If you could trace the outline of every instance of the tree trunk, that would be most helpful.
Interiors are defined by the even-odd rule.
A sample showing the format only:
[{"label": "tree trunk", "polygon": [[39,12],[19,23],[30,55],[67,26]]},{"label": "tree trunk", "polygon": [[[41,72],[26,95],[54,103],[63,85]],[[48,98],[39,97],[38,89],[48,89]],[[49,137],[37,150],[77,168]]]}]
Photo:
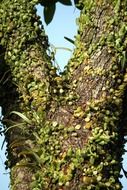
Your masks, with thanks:
[{"label": "tree trunk", "polygon": [[[10,88],[12,84],[14,90],[10,93],[7,88],[2,86],[3,92],[0,96],[6,113],[6,121],[16,123],[10,127],[7,122],[6,137],[8,144],[8,166],[11,170],[11,189],[16,190],[70,190],[95,190],[109,190],[121,190],[122,186],[119,180],[122,163],[121,157],[124,152],[123,148],[126,120],[126,94],[127,76],[126,72],[127,40],[127,29],[126,25],[127,3],[125,0],[121,1],[99,0],[81,0],[84,7],[78,20],[79,30],[75,41],[76,47],[72,58],[69,62],[64,72],[60,75],[57,74],[56,69],[53,65],[51,57],[47,55],[48,47],[48,41],[43,28],[36,13],[35,5],[39,2],[32,0],[4,0],[0,6],[0,41],[2,52],[4,55],[3,62],[1,63],[2,73],[7,72],[6,66],[10,70],[11,80],[7,83]],[[5,100],[8,96],[13,97],[7,103]],[[7,113],[13,111],[11,115]]]}]

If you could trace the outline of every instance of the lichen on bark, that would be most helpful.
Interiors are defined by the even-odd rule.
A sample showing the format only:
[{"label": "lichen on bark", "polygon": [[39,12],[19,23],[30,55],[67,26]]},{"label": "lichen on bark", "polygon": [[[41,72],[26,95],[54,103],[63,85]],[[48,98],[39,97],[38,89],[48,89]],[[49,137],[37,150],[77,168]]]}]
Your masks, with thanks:
[{"label": "lichen on bark", "polygon": [[[99,189],[121,190],[122,186],[119,180],[122,163],[122,159],[124,139],[124,126],[126,119],[126,94],[127,78],[126,67],[127,29],[126,25],[127,5],[126,1],[113,1],[107,0],[101,1],[89,0],[91,1],[82,0],[81,2],[84,7],[81,12],[80,18],[77,20],[79,27],[78,33],[75,42],[76,48],[70,61],[61,75],[58,75],[50,57],[46,52],[48,48],[48,40],[36,12],[35,5],[39,2],[34,0],[11,0],[13,1],[5,0],[0,4],[0,44],[4,52],[4,56],[3,67],[7,65],[11,73],[11,81],[17,91],[16,99],[14,96],[14,102],[18,100],[18,106],[11,107],[11,101],[9,111],[20,111],[27,120],[17,117],[5,116],[16,121],[21,127],[7,128],[8,154],[8,165],[11,170],[11,189],[16,190],[20,189],[29,190],[50,190],[70,190],[82,189],[86,190]],[[1,95],[4,101],[5,94]],[[3,105],[7,106],[3,100]]]}]

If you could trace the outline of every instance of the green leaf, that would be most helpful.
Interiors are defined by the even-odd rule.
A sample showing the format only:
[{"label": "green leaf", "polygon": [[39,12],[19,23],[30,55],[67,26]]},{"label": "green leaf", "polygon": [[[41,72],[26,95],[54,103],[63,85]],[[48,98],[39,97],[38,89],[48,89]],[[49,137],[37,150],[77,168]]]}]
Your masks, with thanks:
[{"label": "green leaf", "polygon": [[83,4],[79,3],[79,0],[74,0],[74,1],[76,8],[80,9],[81,11],[83,8]]},{"label": "green leaf", "polygon": [[45,7],[48,7],[56,3],[58,0],[40,0],[40,4]]},{"label": "green leaf", "polygon": [[125,171],[125,170],[122,165],[122,169],[125,176],[127,179],[127,171]]},{"label": "green leaf", "polygon": [[74,3],[77,4],[79,3],[79,0],[74,0]]},{"label": "green leaf", "polygon": [[13,125],[9,127],[5,130],[5,134],[6,133],[11,129],[14,128],[18,128],[23,129],[24,126],[22,126],[26,123],[19,123],[14,125]]},{"label": "green leaf", "polygon": [[67,37],[64,37],[65,39],[74,45],[74,40],[71,39]]},{"label": "green leaf", "polygon": [[56,50],[65,50],[71,52],[73,51],[69,48],[61,47],[56,47]]},{"label": "green leaf", "polygon": [[58,2],[62,3],[62,4],[70,6],[71,4],[72,6],[72,4],[71,0],[58,0]]},{"label": "green leaf", "polygon": [[[21,118],[26,122],[30,124],[31,124],[31,121],[23,114],[17,111],[13,111],[9,114],[15,114],[19,116]],[[20,123],[19,122],[19,124],[20,124]]]},{"label": "green leaf", "polygon": [[1,150],[2,150],[6,141],[6,138],[4,138],[4,139],[1,146]]},{"label": "green leaf", "polygon": [[38,163],[39,164],[41,164],[41,160],[39,156],[38,157],[37,153],[32,150],[25,150],[21,151],[18,155],[20,158],[21,155],[26,156],[26,155],[30,155],[34,156],[34,157]]},{"label": "green leaf", "polygon": [[44,7],[44,19],[47,25],[52,21],[53,17],[55,12],[56,6],[55,4],[51,4],[53,5],[46,7],[48,6]]}]

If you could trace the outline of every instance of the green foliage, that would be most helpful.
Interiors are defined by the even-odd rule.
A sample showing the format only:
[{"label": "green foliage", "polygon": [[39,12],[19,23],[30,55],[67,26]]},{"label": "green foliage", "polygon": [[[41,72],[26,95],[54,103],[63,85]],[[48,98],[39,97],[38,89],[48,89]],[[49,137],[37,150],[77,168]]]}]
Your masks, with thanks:
[{"label": "green foliage", "polygon": [[44,1],[46,0],[41,0],[40,3],[43,7],[44,5],[44,19],[46,23],[47,24],[48,24],[52,21],[56,8],[56,3],[58,2],[63,4],[64,5],[70,5],[68,6],[72,5],[71,1],[69,0],[50,0]]},{"label": "green foliage", "polygon": [[66,40],[73,44],[74,44],[74,40],[71,39],[67,37],[64,37]]},{"label": "green foliage", "polygon": [[65,5],[72,5],[71,0],[41,0],[40,3],[40,4],[45,7],[48,6],[46,7],[52,6],[50,5],[57,3],[55,2],[59,2]]},{"label": "green foliage", "polygon": [[[55,13],[56,7],[56,3],[58,2],[62,4],[67,6],[71,6],[72,4],[71,0],[40,0],[40,3],[43,7],[44,5],[44,19],[47,25],[51,22]],[[83,6],[80,2],[80,0],[74,0],[74,3],[76,7],[77,8],[81,10],[83,7]]]},{"label": "green foliage", "polygon": [[45,7],[47,6],[51,6],[51,5],[56,3],[58,1],[56,0],[40,0],[40,4]]},{"label": "green foliage", "polygon": [[[53,189],[72,189],[72,185],[75,185],[73,189],[98,190],[102,189],[109,190],[121,190],[121,186],[118,180],[121,167],[120,158],[122,152],[122,148],[117,149],[118,145],[123,145],[119,140],[122,127],[118,128],[118,126],[122,110],[122,101],[125,88],[127,84],[127,73],[125,78],[120,71],[121,65],[124,72],[126,68],[126,54],[124,52],[127,46],[125,37],[126,29],[123,25],[124,10],[118,18],[113,20],[106,14],[106,19],[105,27],[108,32],[101,30],[101,34],[95,42],[88,42],[84,42],[82,36],[87,29],[96,30],[95,23],[93,19],[95,15],[93,11],[97,9],[97,2],[85,0],[85,7],[79,19],[79,31],[76,40],[76,49],[68,67],[67,75],[56,76],[56,68],[50,65],[45,54],[46,46],[40,47],[40,41],[45,43],[45,33],[40,31],[40,26],[39,21],[33,10],[34,4],[30,7],[26,0],[26,5],[20,0],[11,1],[11,6],[7,7],[9,0],[4,8],[4,10],[0,8],[2,31],[4,42],[0,42],[6,47],[6,63],[10,66],[14,82],[16,83],[18,91],[20,95],[19,102],[21,102],[21,107],[22,113],[13,111],[16,116],[22,123],[18,125],[12,125],[10,129],[18,127],[15,131],[19,133],[13,140],[8,148],[13,155],[9,158],[10,166],[15,165],[17,166],[34,164],[38,167],[33,167],[35,175],[33,179],[32,190]],[[100,90],[100,97],[95,98],[92,94],[90,89],[91,94],[86,103],[86,110],[78,101],[88,92],[89,95],[89,86],[80,93],[81,87],[86,85],[86,79],[91,79],[99,88],[98,82],[102,80],[102,82],[106,80]],[[107,68],[102,62],[100,61],[99,66],[95,67],[91,62],[91,57],[103,47],[107,47],[107,55],[111,55],[111,66]],[[26,126],[27,135],[22,134],[22,124]],[[15,177],[13,177],[12,188],[14,190],[16,189]],[[114,35],[110,32],[114,31],[114,23],[116,23],[115,27],[118,28]],[[54,52],[62,47],[55,47]],[[20,11],[20,9],[19,2],[23,5]],[[67,121],[62,122],[64,116]],[[13,20],[12,26],[8,24]],[[68,78],[71,85],[66,82]],[[49,23],[51,17],[46,21]],[[69,75],[72,76],[70,81]],[[48,7],[47,3],[44,7]],[[55,6],[56,1],[53,1]],[[12,164],[14,158],[16,158]]]},{"label": "green foliage", "polygon": [[72,5],[71,0],[59,0],[57,1],[65,5]]},{"label": "green foliage", "polygon": [[80,9],[81,11],[83,8],[83,4],[79,2],[81,1],[79,0],[74,0],[74,1],[76,8]]},{"label": "green foliage", "polygon": [[11,114],[15,114],[25,121],[26,123],[31,124],[31,121],[23,114],[17,111],[12,111]]},{"label": "green foliage", "polygon": [[56,8],[55,2],[54,4],[51,4],[51,6],[45,6],[44,9],[44,19],[46,23],[47,24],[48,24],[52,21]]}]

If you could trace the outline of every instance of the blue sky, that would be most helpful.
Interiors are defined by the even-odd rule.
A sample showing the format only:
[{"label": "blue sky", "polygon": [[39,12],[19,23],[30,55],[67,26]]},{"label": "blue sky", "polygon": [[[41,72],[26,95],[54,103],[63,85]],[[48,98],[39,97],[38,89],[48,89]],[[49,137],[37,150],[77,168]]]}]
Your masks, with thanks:
[{"label": "blue sky", "polygon": [[[56,11],[54,17],[52,21],[49,25],[46,25],[43,18],[43,8],[39,6],[38,7],[38,13],[41,17],[42,21],[43,21],[45,30],[49,37],[49,42],[56,47],[63,47],[70,48],[72,51],[74,47],[71,43],[64,39],[64,36],[68,37],[72,39],[73,39],[77,32],[77,26],[75,20],[79,15],[79,10],[77,9],[73,6],[65,6],[59,3],[57,3],[57,6]],[[57,50],[56,55],[56,59],[62,70],[66,64],[67,64],[68,60],[71,56],[72,53],[70,51],[64,50]]]},{"label": "blue sky", "polygon": [[[44,26],[45,30],[49,37],[49,41],[53,46],[58,47],[63,47],[70,48],[72,51],[74,48],[74,46],[69,42],[64,39],[64,36],[66,36],[72,39],[74,39],[75,34],[76,36],[77,26],[75,20],[79,15],[79,11],[73,7],[71,6],[64,6],[58,3],[57,4],[57,8],[52,22],[48,26],[44,23],[43,16],[43,8],[39,6],[37,7],[38,9],[38,13],[41,17],[44,24]],[[5,150],[5,146],[2,151],[0,153],[0,189],[3,190],[9,190],[8,186],[9,184],[9,175],[6,174],[7,172],[4,167],[5,155],[4,156]],[[56,56],[56,60],[62,70],[67,63],[72,54],[71,52],[63,50],[57,50]],[[123,190],[126,190],[127,188],[127,180],[126,178],[122,178],[122,180],[121,180],[124,187]],[[124,166],[127,171],[127,155],[124,155]],[[1,138],[0,143],[0,149],[4,138],[0,137]],[[126,148],[127,150],[127,145]]]}]

